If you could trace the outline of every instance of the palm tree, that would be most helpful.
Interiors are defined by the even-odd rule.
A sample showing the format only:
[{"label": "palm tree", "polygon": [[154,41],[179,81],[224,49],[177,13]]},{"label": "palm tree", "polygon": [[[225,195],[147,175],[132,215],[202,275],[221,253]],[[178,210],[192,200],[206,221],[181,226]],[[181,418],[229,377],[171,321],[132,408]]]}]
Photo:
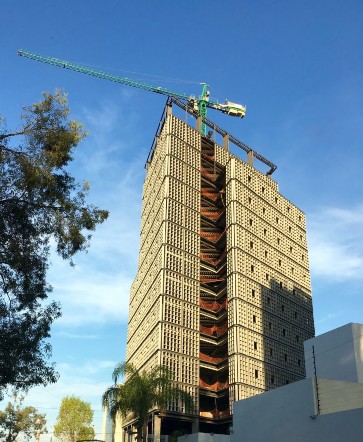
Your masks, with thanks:
[{"label": "palm tree", "polygon": [[[137,440],[146,442],[149,413],[155,407],[162,411],[166,411],[170,401],[175,400],[180,403],[185,405],[186,410],[190,412],[193,410],[193,400],[190,394],[182,390],[176,386],[170,370],[163,366],[156,366],[148,372],[144,370],[139,372],[133,364],[124,362],[117,365],[114,370],[112,377],[114,381],[114,385],[108,388],[103,395],[102,400],[103,406],[108,408],[109,413],[113,420],[119,412],[124,418],[130,413],[136,421],[135,425],[137,430]],[[124,383],[119,383],[119,378],[126,376]]]}]

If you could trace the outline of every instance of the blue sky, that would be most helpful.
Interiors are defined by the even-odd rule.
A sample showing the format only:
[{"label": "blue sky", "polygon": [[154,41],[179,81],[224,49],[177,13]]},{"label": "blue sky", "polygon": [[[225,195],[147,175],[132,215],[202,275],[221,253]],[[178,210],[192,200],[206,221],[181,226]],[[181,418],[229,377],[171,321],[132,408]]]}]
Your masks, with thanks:
[{"label": "blue sky", "polygon": [[40,100],[42,91],[67,90],[73,118],[83,122],[91,135],[78,147],[71,170],[80,181],[87,179],[91,184],[90,201],[111,211],[110,219],[96,231],[89,252],[76,258],[75,269],[53,255],[49,278],[54,288],[53,297],[62,302],[63,314],[52,330],[53,358],[61,375],[58,384],[31,391],[27,400],[48,416],[50,434],[41,436],[41,441],[50,441],[52,428],[62,397],[74,394],[91,403],[95,413],[96,432],[100,431],[101,412],[100,396],[110,382],[113,365],[125,359],[125,350],[129,287],[136,272],[144,164],[165,103],[164,97],[35,62],[15,55],[19,49],[80,63],[191,94],[198,94],[203,81],[210,85],[212,97],[247,104],[247,116],[241,121],[210,110],[208,117],[276,164],[278,168],[274,175],[282,194],[306,212],[316,329],[317,335],[348,322],[363,322],[363,152],[363,64],[361,52],[363,40],[363,3],[359,0],[285,0],[175,1],[65,0],[58,2],[39,0],[2,0],[1,5],[2,24],[0,30],[1,67],[0,72],[0,113],[6,116],[9,128],[16,128],[21,107]]}]

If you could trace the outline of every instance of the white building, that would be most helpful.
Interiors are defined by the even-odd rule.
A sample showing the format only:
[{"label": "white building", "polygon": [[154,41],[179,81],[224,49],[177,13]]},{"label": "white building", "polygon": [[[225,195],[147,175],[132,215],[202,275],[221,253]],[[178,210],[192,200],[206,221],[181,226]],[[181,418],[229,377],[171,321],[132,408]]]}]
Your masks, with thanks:
[{"label": "white building", "polygon": [[351,323],[312,339],[304,342],[307,379],[234,403],[233,427],[230,442],[282,442],[286,441],[303,442],[311,441],[328,442],[350,442],[362,440],[363,436],[363,325]]}]

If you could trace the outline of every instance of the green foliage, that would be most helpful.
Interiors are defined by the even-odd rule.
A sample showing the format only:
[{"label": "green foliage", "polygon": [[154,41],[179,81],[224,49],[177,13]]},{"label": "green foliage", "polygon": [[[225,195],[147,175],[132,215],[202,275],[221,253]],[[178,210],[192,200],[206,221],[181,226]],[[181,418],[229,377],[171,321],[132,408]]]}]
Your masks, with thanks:
[{"label": "green foliage", "polygon": [[47,305],[45,301],[52,288],[46,283],[46,272],[49,265],[49,246],[52,239],[59,255],[71,261],[74,254],[87,249],[91,237],[89,233],[107,218],[108,212],[86,204],[88,182],[80,186],[65,168],[72,159],[74,148],[86,135],[80,123],[70,121],[66,95],[58,91],[54,94],[43,93],[43,100],[24,109],[21,129],[15,132],[5,131],[3,121],[0,130],[0,399],[6,386],[13,386],[18,389],[26,389],[33,385],[46,384],[58,380],[53,364],[47,364],[52,348],[44,340],[50,336],[50,324],[60,316],[60,306],[55,301]]},{"label": "green foliage", "polygon": [[38,413],[37,409],[31,406],[22,407],[23,397],[19,397],[15,396],[13,402],[9,402],[4,411],[0,411],[0,439],[5,442],[14,442],[19,434],[22,434],[23,438],[29,440],[38,433],[47,433],[45,415]]},{"label": "green foliage", "polygon": [[95,434],[92,426],[93,412],[89,403],[83,401],[79,398],[74,396],[66,396],[62,401],[56,423],[54,427],[54,435],[62,442],[75,442],[79,440],[93,439]]},{"label": "green foliage", "polygon": [[[161,411],[166,411],[170,401],[176,401],[180,406],[184,404],[187,411],[192,412],[194,407],[192,397],[186,392],[177,387],[173,379],[171,371],[167,367],[161,366],[157,366],[148,372],[144,371],[138,371],[132,364],[126,363],[121,363],[116,366],[113,375],[114,385],[107,389],[102,398],[103,406],[107,408],[112,418],[115,419],[118,412],[125,418],[130,412],[133,419],[136,419],[136,426],[138,434],[138,440],[146,441],[148,417],[150,411],[155,408]],[[118,383],[120,376],[126,376],[127,378],[123,384]]]}]

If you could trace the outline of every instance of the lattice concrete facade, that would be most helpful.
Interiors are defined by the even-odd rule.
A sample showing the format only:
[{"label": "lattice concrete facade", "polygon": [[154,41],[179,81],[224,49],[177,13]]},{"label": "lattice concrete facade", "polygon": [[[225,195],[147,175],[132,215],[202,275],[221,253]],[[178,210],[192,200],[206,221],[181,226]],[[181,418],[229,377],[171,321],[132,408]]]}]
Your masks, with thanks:
[{"label": "lattice concrete facade", "polygon": [[228,151],[228,138],[223,147],[204,137],[196,130],[172,114],[170,106],[168,110],[162,123],[152,155],[148,163],[143,193],[140,248],[138,272],[131,289],[126,359],[140,369],[147,369],[156,364],[166,365],[173,371],[176,381],[195,399],[195,414],[187,414],[180,404],[172,403],[161,429],[162,433],[169,432],[170,428],[188,429],[188,422],[193,422],[193,431],[228,432],[234,400],[242,399],[305,377],[303,341],[314,336],[310,280],[304,214],[278,192],[278,185],[272,179]]}]

